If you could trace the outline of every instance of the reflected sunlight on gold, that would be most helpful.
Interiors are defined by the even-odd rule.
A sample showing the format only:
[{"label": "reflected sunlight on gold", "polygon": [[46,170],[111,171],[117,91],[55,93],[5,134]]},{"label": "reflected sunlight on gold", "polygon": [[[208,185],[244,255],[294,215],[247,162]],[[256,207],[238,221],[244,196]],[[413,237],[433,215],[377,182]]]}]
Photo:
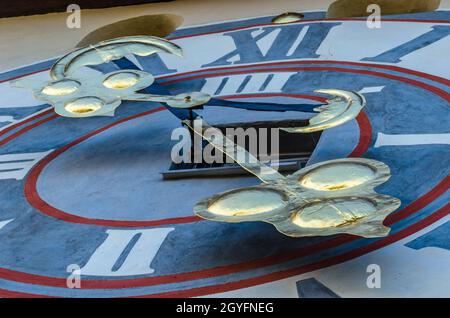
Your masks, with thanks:
[{"label": "reflected sunlight on gold", "polygon": [[315,169],[300,178],[299,182],[303,187],[321,191],[331,191],[345,189],[357,186],[366,183],[374,178],[374,171],[369,166],[356,163],[335,163]]},{"label": "reflected sunlight on gold", "polygon": [[326,228],[344,226],[356,222],[369,215],[377,210],[373,203],[367,200],[356,198],[358,199],[352,199],[338,199],[321,202],[307,206],[300,211],[294,214],[293,219],[293,223],[304,228]]},{"label": "reflected sunlight on gold", "polygon": [[286,201],[282,195],[272,190],[264,190],[248,190],[232,192],[214,201],[208,208],[209,212],[220,215],[233,216],[243,216],[264,213],[286,206]]},{"label": "reflected sunlight on gold", "polygon": [[50,84],[46,86],[42,89],[42,93],[51,96],[61,96],[70,94],[76,91],[77,91],[81,84],[79,82],[72,80],[61,80]]},{"label": "reflected sunlight on gold", "polygon": [[76,100],[65,105],[65,109],[69,112],[78,114],[82,114],[94,112],[98,110],[104,105],[103,101],[95,97],[84,97]]},{"label": "reflected sunlight on gold", "polygon": [[103,85],[108,88],[115,89],[121,89],[128,88],[133,86],[139,81],[139,77],[137,74],[129,72],[120,72],[122,73],[117,73],[110,76],[104,80]]}]

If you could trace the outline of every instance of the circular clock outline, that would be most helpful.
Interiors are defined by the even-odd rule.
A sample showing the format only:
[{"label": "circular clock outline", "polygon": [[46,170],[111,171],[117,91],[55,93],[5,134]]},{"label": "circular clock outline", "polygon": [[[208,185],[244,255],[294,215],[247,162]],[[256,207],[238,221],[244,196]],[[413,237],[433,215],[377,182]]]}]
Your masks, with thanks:
[{"label": "circular clock outline", "polygon": [[[289,271],[279,272],[251,279],[247,279],[237,282],[233,282],[211,286],[208,286],[149,295],[150,296],[195,296],[204,295],[210,293],[215,293],[247,287],[288,277],[299,274],[326,266],[336,264],[390,244],[410,235],[427,226],[435,222],[449,213],[449,203],[447,205],[434,212],[429,216],[388,237],[384,238],[373,243],[334,257],[319,264],[313,264],[300,268],[289,269]],[[395,223],[421,209],[438,197],[447,190],[450,184],[450,179],[448,175],[438,185],[406,207],[399,211],[393,214],[387,219],[386,223],[391,224]],[[55,283],[61,279],[24,273],[24,282],[39,284],[36,278],[43,279],[49,278],[48,283]],[[448,85],[448,80],[412,70],[404,69],[410,73],[418,76],[427,75],[430,80],[439,82]],[[32,296],[32,294],[2,290],[0,290],[0,296],[12,296],[10,295]],[[128,280],[99,280],[99,282],[114,282],[119,284],[123,284]],[[338,244],[343,244],[351,240],[351,237],[346,236],[342,236]],[[383,67],[397,71],[401,68],[395,66],[386,65]],[[4,278],[5,273],[9,273],[7,269],[0,269],[0,278]],[[19,272],[15,272],[12,281],[20,278]],[[363,63],[370,67],[379,66],[379,64],[375,64]],[[180,74],[165,76],[160,78],[166,78],[179,76]],[[21,134],[32,129],[26,126]],[[40,121],[41,125],[50,119],[46,118]],[[142,280],[156,279],[160,277],[149,277]],[[293,61],[286,61],[279,64],[287,64]],[[416,20],[408,20],[408,22],[421,22]],[[422,22],[434,22],[431,20],[423,20]],[[254,27],[254,25],[240,28],[238,29]],[[433,21],[437,23],[446,23],[442,21]],[[62,279],[65,288],[66,279]],[[229,70],[234,67],[228,67],[223,69]],[[3,145],[5,140],[1,140],[0,145]],[[168,276],[178,276],[181,274],[167,275]],[[356,62],[340,62],[345,63],[349,63],[356,64]],[[131,279],[127,282],[132,282],[137,279]],[[223,30],[216,32],[209,32],[214,33],[224,32]],[[25,121],[17,124],[24,125]],[[203,34],[196,34],[192,36],[198,36]],[[325,62],[332,64],[330,60]],[[254,64],[246,67],[253,67]],[[211,71],[211,69],[201,71]],[[408,19],[402,19],[403,22]],[[33,120],[29,118],[28,122]],[[15,271],[9,271],[10,274]],[[316,60],[312,62],[320,62]],[[7,132],[2,131],[2,134]],[[167,281],[162,283],[167,284]],[[227,267],[231,267],[236,264]]]}]

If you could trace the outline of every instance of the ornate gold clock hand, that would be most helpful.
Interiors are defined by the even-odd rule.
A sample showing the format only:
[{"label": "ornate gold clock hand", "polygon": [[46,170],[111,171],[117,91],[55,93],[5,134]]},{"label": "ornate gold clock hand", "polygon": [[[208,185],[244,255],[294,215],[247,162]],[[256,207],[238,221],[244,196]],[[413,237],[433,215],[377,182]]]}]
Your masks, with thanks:
[{"label": "ornate gold clock hand", "polygon": [[96,65],[122,58],[127,54],[133,54],[145,56],[161,52],[169,53],[182,57],[182,49],[177,45],[164,39],[148,36],[131,36],[104,41],[94,45],[76,50],[64,56],[55,63],[51,69],[50,74],[53,80],[42,83],[23,80],[12,81],[11,85],[18,87],[24,87],[32,89],[35,97],[53,105],[56,112],[62,116],[72,117],[113,116],[115,110],[123,100],[149,101],[162,102],[170,106],[181,108],[187,108],[203,104],[211,98],[205,93],[195,92],[173,96],[168,96],[149,94],[139,94],[135,92],[146,88],[154,82],[154,76],[144,71],[130,69],[92,76],[88,78],[81,78],[75,75],[75,71],[83,66]]},{"label": "ornate gold clock hand", "polygon": [[[391,196],[375,193],[374,188],[388,180],[390,176],[389,168],[382,162],[360,158],[349,158],[329,161],[310,166],[285,177],[277,171],[261,162],[254,156],[212,127],[200,117],[193,122],[187,120],[183,123],[206,140],[217,149],[224,153],[245,169],[259,178],[264,184],[257,186],[231,190],[202,200],[194,207],[195,214],[203,218],[216,221],[232,222],[261,221],[271,223],[283,234],[295,237],[328,235],[347,233],[367,237],[386,236],[390,230],[382,224],[385,217],[400,206],[400,200]],[[207,130],[214,129],[212,133]]]}]

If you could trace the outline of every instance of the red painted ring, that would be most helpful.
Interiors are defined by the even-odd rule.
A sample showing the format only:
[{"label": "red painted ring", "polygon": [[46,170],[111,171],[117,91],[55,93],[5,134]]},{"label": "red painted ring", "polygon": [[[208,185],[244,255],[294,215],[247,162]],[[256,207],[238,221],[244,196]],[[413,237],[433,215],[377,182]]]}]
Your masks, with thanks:
[{"label": "red painted ring", "polygon": [[[195,272],[137,279],[123,280],[94,280],[84,281],[84,288],[97,289],[135,287],[170,283],[204,278],[214,276],[223,275],[286,261],[323,249],[338,246],[352,241],[356,238],[346,235],[342,235],[335,239],[317,244],[306,250],[296,251],[295,256],[291,251],[290,255],[275,255],[268,258],[242,264],[237,264],[200,271]],[[393,215],[386,224],[390,225],[413,214],[426,206],[448,190],[450,182],[450,177],[448,176],[429,192],[412,203],[407,207]],[[168,293],[155,294],[149,296],[187,296],[185,295],[195,296],[226,291],[238,288],[237,284],[247,287],[266,282],[268,275],[266,275],[260,279],[256,278],[248,279],[238,282],[223,284],[216,286],[209,286],[187,290]],[[31,274],[5,269],[0,269],[0,278],[27,283],[45,285],[59,287],[66,287],[66,280],[62,278],[57,278]],[[402,234],[397,236],[400,232],[380,240],[374,243],[388,241],[384,246],[416,232],[450,213],[449,204],[435,212],[435,213],[411,226],[403,230]],[[382,242],[377,245],[373,244],[356,251],[351,251],[347,253],[354,253],[348,259],[358,256],[381,247]],[[279,275],[285,275],[285,271],[280,273],[269,274],[269,281],[284,278]],[[15,296],[22,295],[25,297],[37,295],[15,292]],[[313,265],[307,265],[308,268]],[[335,263],[341,262],[336,260]],[[344,257],[340,257],[345,261]]]}]

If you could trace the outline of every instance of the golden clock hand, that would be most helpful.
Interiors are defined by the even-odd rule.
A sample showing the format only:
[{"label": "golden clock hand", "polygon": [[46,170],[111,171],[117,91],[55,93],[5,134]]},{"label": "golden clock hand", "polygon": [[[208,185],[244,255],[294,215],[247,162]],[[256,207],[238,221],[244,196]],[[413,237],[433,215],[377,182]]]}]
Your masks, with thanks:
[{"label": "golden clock hand", "polygon": [[125,99],[132,101],[143,101],[141,102],[148,101],[164,103],[165,103],[173,97],[169,95],[144,94],[140,93],[136,93],[131,95],[130,95]]},{"label": "golden clock hand", "polygon": [[197,106],[203,105],[211,99],[211,95],[201,92],[190,92],[188,93],[184,93],[172,96],[168,95],[145,94],[137,93],[127,96],[125,100],[138,101],[148,101],[164,103],[171,107],[180,108],[191,108]]},{"label": "golden clock hand", "polygon": [[194,208],[195,213],[202,218],[215,221],[230,222],[262,221],[273,224],[277,230],[286,235],[294,237],[331,235],[345,233],[366,237],[376,237],[385,236],[389,233],[390,229],[382,224],[386,216],[395,210],[400,206],[400,200],[391,196],[380,194],[374,191],[375,187],[387,181],[391,175],[389,169],[384,163],[374,160],[359,158],[347,158],[327,161],[312,165],[302,169],[293,174],[266,184],[236,189],[213,195],[198,202]]}]

